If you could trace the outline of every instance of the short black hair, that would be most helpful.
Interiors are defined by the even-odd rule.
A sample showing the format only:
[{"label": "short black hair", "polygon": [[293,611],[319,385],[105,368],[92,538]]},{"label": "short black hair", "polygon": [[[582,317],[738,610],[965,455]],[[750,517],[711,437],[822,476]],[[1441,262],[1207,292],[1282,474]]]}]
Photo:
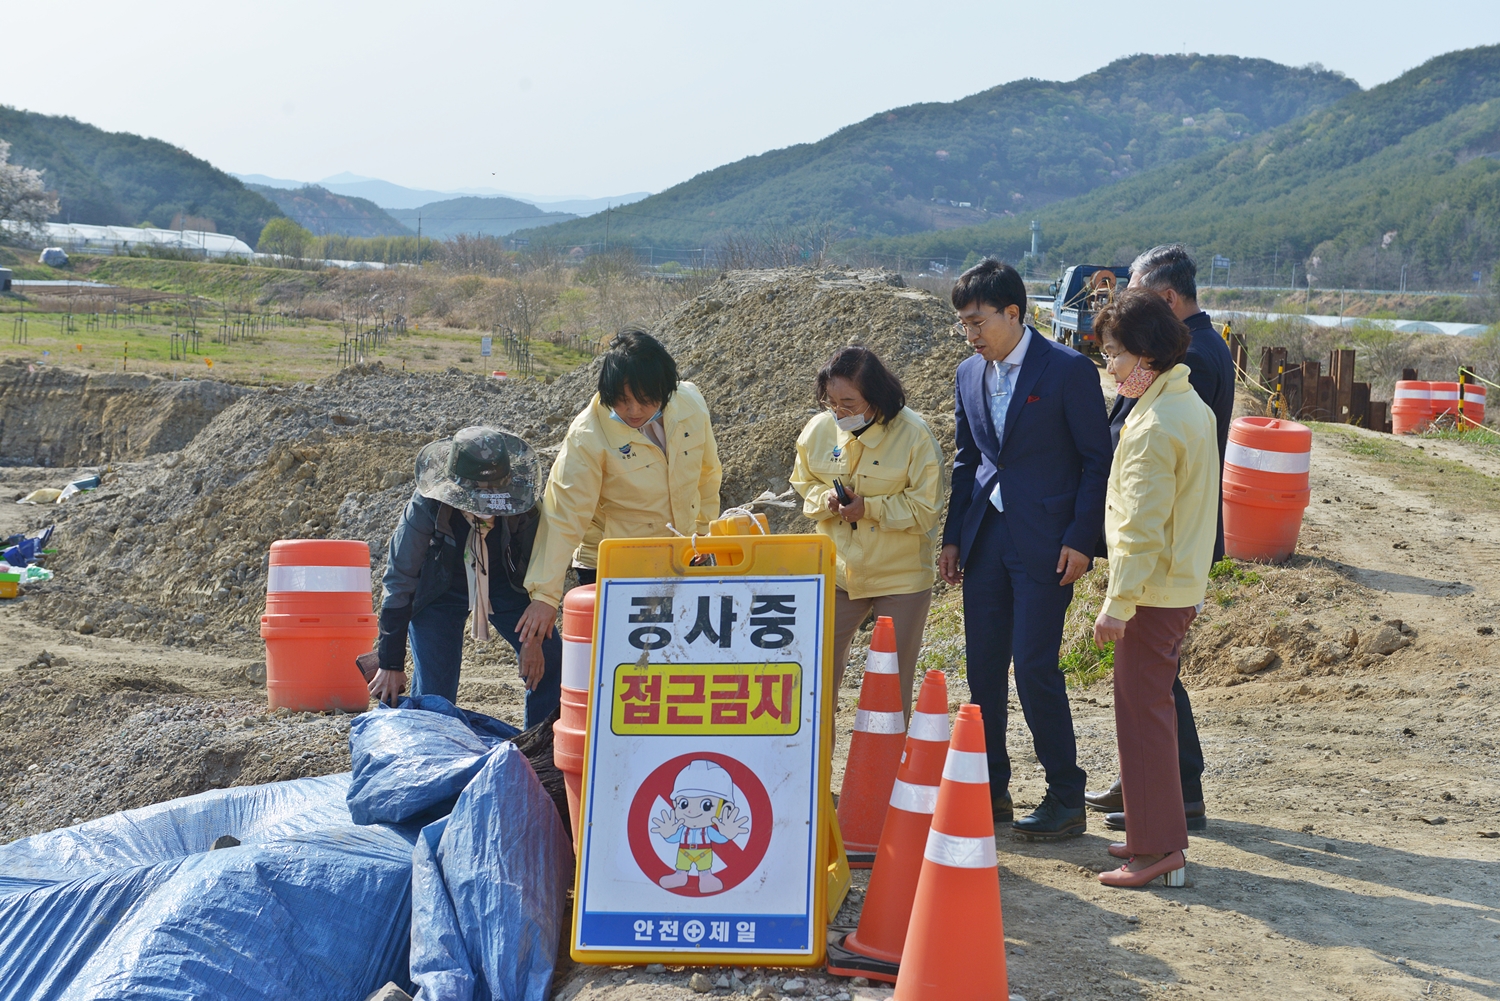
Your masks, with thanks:
[{"label": "short black hair", "polygon": [[1094,331],[1102,341],[1106,337],[1112,338],[1133,355],[1150,360],[1152,368],[1158,372],[1166,372],[1184,359],[1191,343],[1191,335],[1186,325],[1176,317],[1164,299],[1149,289],[1136,288],[1120,291],[1094,318]]},{"label": "short black hair", "polygon": [[877,411],[877,422],[886,423],[895,417],[906,404],[906,395],[900,380],[888,370],[873,352],[863,346],[849,346],[839,350],[817,374],[816,400],[821,407],[828,404],[827,394],[829,382],[835,378],[847,379],[857,387],[860,393]]},{"label": "short black hair", "polygon": [[620,400],[626,388],[641,403],[655,403],[662,408],[666,406],[677,386],[678,374],[675,361],[662,344],[643,328],[636,326],[626,326],[617,333],[603,357],[598,383],[601,402],[611,407]]},{"label": "short black hair", "polygon": [[1186,300],[1197,301],[1196,266],[1183,244],[1157,246],[1139,255],[1130,266],[1131,275],[1138,280],[1138,286],[1158,291],[1169,288]]},{"label": "short black hair", "polygon": [[1019,274],[1013,267],[990,256],[964,272],[955,283],[951,293],[952,304],[957,309],[962,309],[977,301],[990,305],[1002,314],[1009,305],[1019,306],[1019,318],[1024,322],[1027,303],[1027,295],[1024,282]]}]

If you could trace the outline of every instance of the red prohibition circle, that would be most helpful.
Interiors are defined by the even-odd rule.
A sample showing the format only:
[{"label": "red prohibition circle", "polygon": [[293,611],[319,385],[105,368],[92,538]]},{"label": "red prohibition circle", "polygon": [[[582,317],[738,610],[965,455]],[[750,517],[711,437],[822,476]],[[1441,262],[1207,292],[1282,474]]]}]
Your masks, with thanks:
[{"label": "red prohibition circle", "polygon": [[772,826],[771,802],[763,784],[749,768],[737,760],[716,752],[698,751],[675,757],[663,763],[646,777],[632,800],[627,821],[631,851],[639,868],[654,884],[675,870],[663,862],[653,848],[650,828],[652,809],[658,798],[669,803],[677,774],[693,760],[706,760],[723,767],[729,774],[735,785],[747,798],[752,824],[746,846],[742,849],[734,842],[712,845],[716,855],[724,861],[725,868],[714,874],[723,882],[723,888],[714,894],[700,893],[696,878],[680,888],[664,888],[678,895],[696,898],[710,896],[732,889],[755,871],[768,850]]}]

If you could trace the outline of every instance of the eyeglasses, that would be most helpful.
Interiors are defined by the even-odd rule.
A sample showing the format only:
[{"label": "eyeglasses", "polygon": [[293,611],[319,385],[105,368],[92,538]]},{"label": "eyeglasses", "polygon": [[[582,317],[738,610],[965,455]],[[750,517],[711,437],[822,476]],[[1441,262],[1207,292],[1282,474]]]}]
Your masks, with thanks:
[{"label": "eyeglasses", "polygon": [[967,336],[969,332],[978,332],[988,321],[992,317],[981,315],[970,320],[959,320],[954,323],[953,329],[962,336]]}]

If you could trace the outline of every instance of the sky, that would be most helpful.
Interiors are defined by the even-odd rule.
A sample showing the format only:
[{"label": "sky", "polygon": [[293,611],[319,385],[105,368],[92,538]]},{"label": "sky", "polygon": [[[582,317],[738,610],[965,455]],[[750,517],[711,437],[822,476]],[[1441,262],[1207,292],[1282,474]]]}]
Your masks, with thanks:
[{"label": "sky", "polygon": [[761,0],[719,4],[570,0],[566,3],[261,0],[248,4],[71,0],[62,27],[53,4],[26,4],[5,14],[11,39],[36,38],[0,59],[0,103],[166,140],[226,170],[312,181],[345,171],[436,191],[489,186],[559,200],[658,190],[746,156],[819,138],[883,110],[917,102],[948,101],[1024,77],[1070,80],[1132,53],[1196,52],[1261,57],[1292,65],[1320,62],[1369,88],[1450,50],[1500,42],[1495,0],[1428,0],[1418,7],[1392,0],[1209,2],[936,5],[917,3]]}]

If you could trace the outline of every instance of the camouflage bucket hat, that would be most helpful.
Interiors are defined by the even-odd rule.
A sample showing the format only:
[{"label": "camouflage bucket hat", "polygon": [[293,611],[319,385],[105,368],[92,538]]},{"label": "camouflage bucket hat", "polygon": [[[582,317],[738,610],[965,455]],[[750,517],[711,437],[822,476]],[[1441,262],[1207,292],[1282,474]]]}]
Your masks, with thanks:
[{"label": "camouflage bucket hat", "polygon": [[476,426],[462,429],[449,438],[430,443],[419,452],[416,462],[417,489],[422,495],[466,512],[485,517],[522,514],[535,507],[540,479],[540,465],[534,449],[521,438],[492,427]]}]

